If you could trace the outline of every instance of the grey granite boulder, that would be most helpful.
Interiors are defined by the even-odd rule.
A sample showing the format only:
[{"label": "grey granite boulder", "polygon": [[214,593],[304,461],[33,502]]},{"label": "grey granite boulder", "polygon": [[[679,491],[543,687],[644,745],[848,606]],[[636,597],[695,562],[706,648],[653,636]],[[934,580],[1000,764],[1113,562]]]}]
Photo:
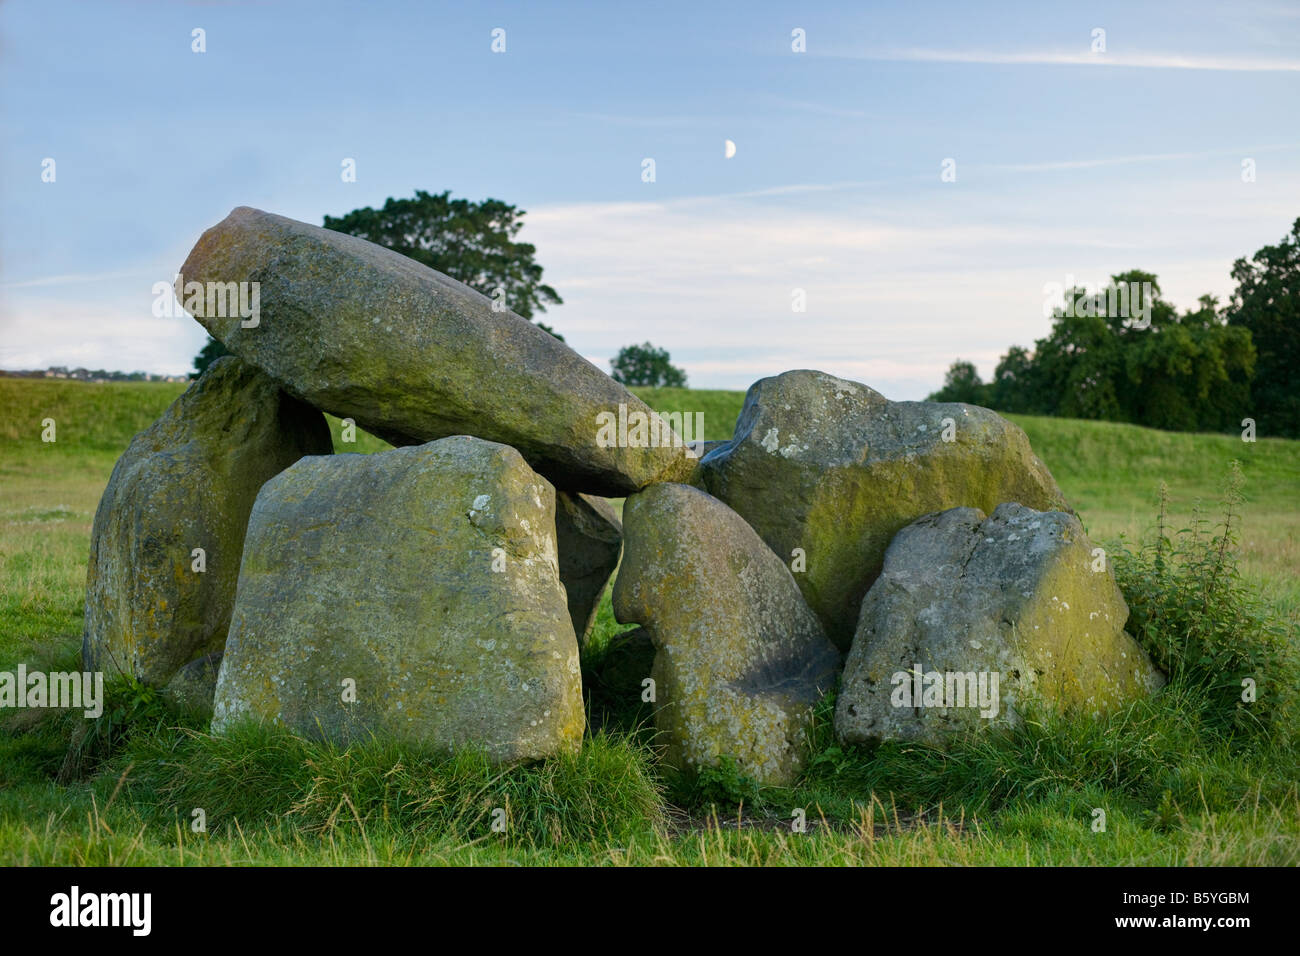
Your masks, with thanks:
[{"label": "grey granite boulder", "polygon": [[266,485],[253,508],[226,651],[215,696],[214,729],[220,732],[241,719],[278,722],[297,732],[341,742],[374,736],[415,742],[438,750],[475,749],[502,763],[540,758],[579,747],[584,727],[579,654],[559,575],[555,538],[555,492],[511,447],[465,436],[370,454],[306,458]]},{"label": "grey granite boulder", "polygon": [[883,571],[865,598],[853,645],[846,661],[834,724],[840,737],[849,742],[901,739],[940,743],[950,735],[1018,721],[1028,704],[1095,715],[1109,711],[1161,687],[1164,679],[1135,640],[1124,631],[1129,611],[1108,566],[1096,556],[1076,517],[1060,512],[1042,512],[1007,502],[989,516],[974,508],[958,508],[921,518],[898,533],[886,552]]},{"label": "grey granite boulder", "polygon": [[215,652],[184,665],[169,681],[162,690],[162,696],[177,708],[210,720],[212,716],[214,696],[222,659],[222,652]]},{"label": "grey granite boulder", "polygon": [[732,510],[700,490],[680,484],[659,484],[627,499],[624,509],[625,554],[614,586],[613,607],[619,622],[642,624],[657,650],[652,670],[657,700],[656,725],[665,739],[668,763],[688,772],[730,758],[742,772],[766,784],[789,785],[806,761],[807,734],[812,708],[835,683],[840,656],[801,596],[789,569]]}]

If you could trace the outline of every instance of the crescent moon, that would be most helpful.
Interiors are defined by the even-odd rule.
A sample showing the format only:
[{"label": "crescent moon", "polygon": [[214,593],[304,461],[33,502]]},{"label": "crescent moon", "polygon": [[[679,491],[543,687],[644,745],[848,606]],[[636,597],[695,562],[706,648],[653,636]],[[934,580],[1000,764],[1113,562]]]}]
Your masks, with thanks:
[{"label": "crescent moon", "polygon": [[724,153],[725,158],[729,159],[735,156],[736,152],[736,146],[734,142],[729,139],[725,140]]}]

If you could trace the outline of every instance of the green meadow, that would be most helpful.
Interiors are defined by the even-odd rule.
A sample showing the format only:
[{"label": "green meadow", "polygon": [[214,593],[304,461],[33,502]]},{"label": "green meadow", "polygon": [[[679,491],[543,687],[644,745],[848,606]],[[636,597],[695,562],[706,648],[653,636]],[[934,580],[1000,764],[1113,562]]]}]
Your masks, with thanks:
[{"label": "green meadow", "polygon": [[[342,749],[262,727],[214,738],[193,715],[171,712],[149,688],[115,683],[99,720],[61,711],[0,711],[0,863],[81,865],[459,863],[694,865],[1050,864],[1143,865],[1300,864],[1300,679],[1296,664],[1300,609],[1300,441],[1158,431],[1119,424],[1011,416],[1026,432],[1096,542],[1106,548],[1133,611],[1130,628],[1172,677],[1164,692],[1105,718],[1041,715],[1018,728],[956,743],[945,750],[890,743],[870,750],[843,748],[830,732],[830,700],[819,711],[812,762],[790,790],[758,787],[726,766],[687,781],[659,763],[648,712],[608,679],[605,666],[620,644],[607,593],[583,661],[589,718],[588,741],[580,753],[528,766],[499,769],[470,754],[427,753],[378,741]],[[0,380],[0,669],[79,670],[83,590],[93,514],[114,463],[134,434],[152,422],[184,387],[175,384]],[[703,412],[706,438],[729,438],[744,397],[740,392],[638,389],[657,411]],[[356,444],[342,444],[338,420],[331,419],[338,451],[373,452],[385,444],[359,431]],[[55,421],[56,441],[40,440],[44,419]],[[1255,684],[1257,699],[1242,701],[1243,678]],[[503,833],[490,826],[503,808],[508,823]]]}]

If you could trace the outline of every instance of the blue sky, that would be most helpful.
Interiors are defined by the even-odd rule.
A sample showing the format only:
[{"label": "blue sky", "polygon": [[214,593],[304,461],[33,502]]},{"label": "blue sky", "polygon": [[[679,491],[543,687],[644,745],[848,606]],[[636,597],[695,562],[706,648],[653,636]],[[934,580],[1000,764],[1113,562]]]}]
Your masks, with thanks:
[{"label": "blue sky", "polygon": [[[923,398],[956,356],[973,360],[987,377],[1003,350],[1045,334],[1044,285],[1071,277],[1094,285],[1129,267],[1157,272],[1166,297],[1187,308],[1204,292],[1229,295],[1231,262],[1281,238],[1300,213],[1300,3],[1005,3],[983,11],[968,3],[832,4],[297,3],[8,2],[0,7],[0,369],[59,365],[185,372],[205,335],[193,320],[152,316],[152,284],[173,277],[200,232],[243,204],[313,222],[421,189],[503,199],[527,210],[525,238],[565,302],[542,317],[601,368],[621,345],[648,340],[669,350],[697,387],[738,388],[787,368],[814,367],[870,384],[893,399]],[[356,160],[357,182],[341,181],[342,159]],[[206,53],[191,52],[193,28],[206,31]],[[505,29],[506,52],[492,53],[492,29]],[[806,53],[791,51],[793,29],[806,31]],[[41,182],[43,159],[55,159],[56,181]],[[655,159],[656,182],[641,181],[644,158]],[[792,312],[793,289],[805,290],[807,311]],[[1092,52],[1094,29],[1105,29],[1105,52]],[[942,162],[952,158],[957,179],[941,182]],[[1242,182],[1244,159],[1255,161],[1255,182]]]}]

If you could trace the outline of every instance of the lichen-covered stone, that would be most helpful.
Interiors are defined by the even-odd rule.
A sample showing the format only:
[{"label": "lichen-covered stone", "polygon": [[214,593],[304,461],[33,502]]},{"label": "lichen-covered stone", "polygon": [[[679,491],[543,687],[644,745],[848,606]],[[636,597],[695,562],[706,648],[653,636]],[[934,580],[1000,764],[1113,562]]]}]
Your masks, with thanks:
[{"label": "lichen-covered stone", "polygon": [[559,557],[560,578],[565,587],[569,611],[580,648],[584,644],[594,622],[599,605],[611,576],[617,566],[622,546],[622,525],[612,505],[604,499],[587,495],[556,492],[556,539]]},{"label": "lichen-covered stone", "polygon": [[332,444],[324,416],[290,396],[257,368],[228,356],[215,362],[147,430],[137,434],[114,468],[95,515],[88,568],[82,652],[88,669],[126,673],[160,688],[188,661],[223,648],[230,617],[248,517],[262,484],[306,454],[329,454]]},{"label": "lichen-covered stone", "polygon": [[990,511],[1004,501],[1016,501],[1034,508],[1069,510],[1047,468],[1035,457],[1022,430],[989,410],[964,404],[889,401],[869,387],[814,371],[800,370],[761,380],[750,387],[732,441],[703,458],[695,483],[727,504],[751,525],[778,556],[795,568],[795,579],[836,645],[848,649],[863,596],[880,571],[885,550],[896,531],[922,515],[961,505]]},{"label": "lichen-covered stone", "polygon": [[462,436],[370,454],[305,458],[266,485],[253,508],[226,651],[216,694],[213,726],[220,732],[242,718],[277,721],[299,733],[344,742],[371,736],[412,741],[440,750],[474,748],[501,762],[539,758],[579,746],[584,722],[578,650],[557,567],[554,489],[511,447]]},{"label": "lichen-covered stone", "polygon": [[652,671],[657,699],[656,724],[667,745],[667,763],[689,772],[730,757],[741,771],[766,784],[790,785],[806,757],[806,732],[813,705],[834,685],[840,656],[803,600],[789,570],[740,517],[705,492],[680,484],[659,484],[627,499],[624,508],[624,556],[614,588],[613,605],[617,620],[642,624],[657,649]]},{"label": "lichen-covered stone", "polygon": [[191,662],[180,669],[162,689],[161,695],[177,708],[210,720],[212,716],[214,696],[222,658],[222,652],[215,652]]},{"label": "lichen-covered stone", "polygon": [[[299,397],[396,445],[416,444],[463,433],[512,445],[559,489],[616,496],[688,473],[693,464],[680,443],[649,445],[661,436],[630,430],[602,435],[601,414],[632,421],[660,419],[643,402],[548,332],[508,311],[494,311],[491,300],[467,286],[398,253],[359,238],[241,206],[203,234],[182,267],[177,293],[183,306],[233,352],[266,371]],[[257,320],[217,315],[217,296],[212,307],[184,290],[195,281],[205,291],[210,283],[259,283]]]},{"label": "lichen-covered stone", "polygon": [[855,638],[846,662],[835,717],[836,731],[847,742],[899,739],[940,743],[951,734],[1018,722],[1028,702],[1056,710],[1099,715],[1158,689],[1165,682],[1141,647],[1124,630],[1129,611],[1111,572],[1089,542],[1077,518],[1061,512],[1040,512],[1015,503],[1004,503],[989,516],[974,508],[958,508],[923,517],[899,532],[886,552],[883,571],[865,597]]}]

